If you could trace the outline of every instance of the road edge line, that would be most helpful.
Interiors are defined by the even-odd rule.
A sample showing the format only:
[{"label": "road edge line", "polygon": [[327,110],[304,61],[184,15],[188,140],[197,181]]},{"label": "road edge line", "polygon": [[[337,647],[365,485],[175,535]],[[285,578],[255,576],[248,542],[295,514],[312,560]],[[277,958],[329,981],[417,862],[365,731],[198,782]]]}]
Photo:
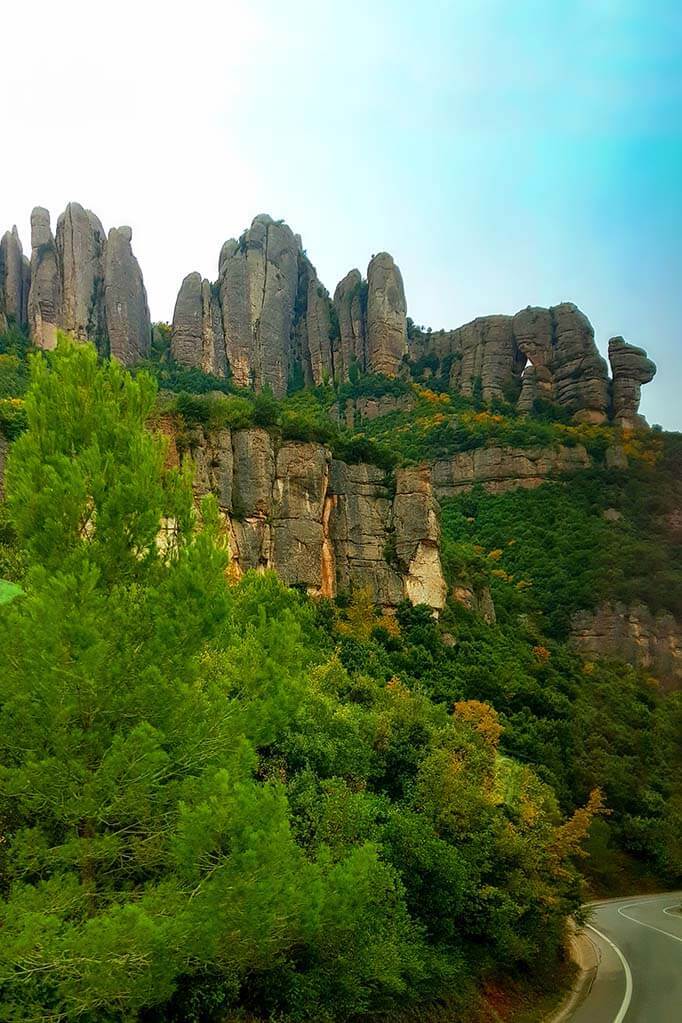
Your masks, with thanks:
[{"label": "road edge line", "polygon": [[585,925],[596,934],[610,946],[616,953],[624,970],[626,986],[625,994],[617,1015],[614,1019],[612,1023],[622,1023],[629,1008],[632,996],[633,986],[632,975],[629,964],[622,951],[613,941],[591,924]]},{"label": "road edge line", "polygon": [[543,1023],[566,1023],[572,1016],[576,1009],[588,995],[596,977],[599,964],[598,951],[594,943],[582,928],[573,932],[568,941],[570,956],[578,969],[578,974],[566,995],[558,1007],[553,1010],[552,1014],[544,1017]]}]

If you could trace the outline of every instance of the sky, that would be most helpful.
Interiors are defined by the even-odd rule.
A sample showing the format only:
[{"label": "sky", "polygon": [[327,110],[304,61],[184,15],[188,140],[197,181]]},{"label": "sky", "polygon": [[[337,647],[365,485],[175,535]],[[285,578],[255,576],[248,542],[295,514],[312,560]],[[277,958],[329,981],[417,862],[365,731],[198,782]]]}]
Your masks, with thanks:
[{"label": "sky", "polygon": [[297,232],[329,291],[351,267],[365,268],[373,253],[387,249],[403,270],[409,313],[418,324],[452,328],[477,316],[572,300],[589,316],[602,352],[613,334],[645,348],[660,368],[654,382],[643,389],[642,410],[651,422],[682,430],[682,4],[677,0],[316,0],[188,0],[37,1],[2,6],[0,59],[4,90],[0,168],[0,232],[15,223],[28,250],[30,208],[43,204],[55,220],[68,201],[77,201],[96,212],[106,228],[130,224],[154,319],[170,320],[181,279],[194,269],[214,280],[221,242],[240,233],[260,211],[285,220]]}]

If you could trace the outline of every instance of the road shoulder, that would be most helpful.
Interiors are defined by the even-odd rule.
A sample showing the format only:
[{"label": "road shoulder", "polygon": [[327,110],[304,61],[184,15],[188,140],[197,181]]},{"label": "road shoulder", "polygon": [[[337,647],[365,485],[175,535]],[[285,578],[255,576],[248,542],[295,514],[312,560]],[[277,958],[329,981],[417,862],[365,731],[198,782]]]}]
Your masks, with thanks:
[{"label": "road shoulder", "polygon": [[569,950],[571,958],[576,965],[577,972],[570,989],[561,1003],[552,1013],[546,1017],[543,1023],[564,1023],[571,1018],[578,1007],[588,995],[596,977],[599,963],[599,954],[596,946],[585,931],[573,927],[569,940]]}]

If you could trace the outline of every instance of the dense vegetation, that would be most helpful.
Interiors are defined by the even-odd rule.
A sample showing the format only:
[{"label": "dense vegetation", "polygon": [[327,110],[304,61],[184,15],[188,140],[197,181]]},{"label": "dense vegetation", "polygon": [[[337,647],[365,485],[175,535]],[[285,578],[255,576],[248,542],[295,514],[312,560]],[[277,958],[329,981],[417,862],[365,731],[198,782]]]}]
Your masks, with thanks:
[{"label": "dense vegetation", "polygon": [[[451,600],[438,623],[424,607],[401,606],[396,617],[383,615],[362,590],[334,601],[312,601],[266,573],[227,583],[224,533],[212,499],[193,509],[189,475],[165,466],[163,439],[148,429],[162,410],[177,415],[187,429],[260,425],[288,436],[323,440],[341,455],[381,459],[386,468],[431,449],[439,415],[467,433],[448,444],[501,442],[499,431],[513,430],[528,443],[590,443],[597,458],[610,431],[556,423],[546,416],[528,420],[405,383],[355,375],[339,394],[329,386],[298,391],[281,401],[234,390],[172,366],[163,353],[133,377],[89,348],[62,342],[56,353],[34,359],[29,393],[25,340],[13,330],[0,343],[0,425],[14,441],[7,471],[7,503],[0,507],[0,905],[0,1019],[220,1021],[473,1020],[507,1017],[532,989],[555,988],[567,916],[581,905],[584,868],[599,889],[674,882],[681,875],[680,703],[660,696],[651,679],[622,664],[582,661],[565,644],[570,615],[603,599],[645,600],[651,607],[680,612],[680,552],[664,522],[680,501],[680,438],[655,434],[631,445],[634,467],[626,474],[600,468],[563,484],[495,496],[473,491],[443,508],[443,558],[449,583],[493,598],[496,621]],[[341,428],[333,406],[386,395],[413,399],[414,408]]]}]

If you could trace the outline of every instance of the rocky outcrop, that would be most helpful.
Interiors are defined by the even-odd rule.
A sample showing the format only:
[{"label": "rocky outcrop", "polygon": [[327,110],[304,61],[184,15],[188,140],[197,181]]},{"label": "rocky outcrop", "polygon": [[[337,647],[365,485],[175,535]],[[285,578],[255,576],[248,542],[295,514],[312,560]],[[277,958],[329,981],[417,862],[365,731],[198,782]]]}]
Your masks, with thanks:
[{"label": "rocky outcrop", "polygon": [[27,301],[28,300],[26,263],[16,226],[5,233],[0,241],[0,316],[5,320],[3,328],[11,321],[21,327],[25,326]]},{"label": "rocky outcrop", "polygon": [[221,309],[216,292],[207,279],[202,280],[201,275],[195,272],[190,274],[183,280],[174,310],[171,335],[171,350],[174,360],[183,365],[201,368],[204,372],[223,377],[227,371]]},{"label": "rocky outcrop", "polygon": [[151,325],[146,292],[140,268],[131,248],[132,231],[129,226],[110,229],[106,244],[104,266],[104,312],[110,353],[127,366],[148,356],[151,343]]},{"label": "rocky outcrop", "polygon": [[106,242],[106,235],[98,218],[90,211],[85,209],[77,203],[70,203],[58,219],[55,239],[58,256],[62,299],[59,317],[60,327],[80,340],[93,340],[101,351],[106,351],[106,330],[103,301],[104,279],[104,253]]},{"label": "rocky outcrop", "polygon": [[470,489],[480,483],[489,492],[498,493],[517,488],[531,489],[540,485],[549,479],[590,467],[592,462],[585,448],[580,445],[570,447],[517,449],[509,447],[484,447],[457,453],[450,458],[439,460],[434,463],[432,473],[434,493],[438,500],[455,496]]},{"label": "rocky outcrop", "polygon": [[517,394],[524,362],[516,346],[510,316],[491,316],[479,318],[453,332],[451,338],[451,350],[458,355],[453,361],[450,376],[450,386],[467,396],[474,396],[478,393],[485,402],[494,399],[510,399],[511,395]]},{"label": "rocky outcrop", "polygon": [[353,269],[340,281],[335,290],[333,301],[339,328],[339,368],[338,377],[343,380],[347,379],[351,366],[356,365],[359,370],[365,370],[367,355],[366,326],[367,285],[363,281],[359,270]]},{"label": "rocky outcrop", "polygon": [[598,424],[606,421],[609,411],[609,383],[606,362],[599,354],[594,339],[594,332],[586,316],[572,303],[563,303],[550,308],[528,307],[513,316],[491,316],[479,318],[455,330],[430,333],[418,332],[410,343],[410,360],[413,365],[430,358],[436,365],[435,374],[447,380],[451,388],[469,396],[477,396],[486,401],[502,399],[515,404],[519,412],[530,413],[537,398],[557,403],[578,421]]},{"label": "rocky outcrop", "polygon": [[56,235],[52,234],[49,211],[38,206],[31,213],[31,264],[23,256],[16,229],[5,234],[0,245],[0,315],[27,326],[32,340],[37,347],[52,348],[56,343],[57,331],[61,329],[79,339],[93,341],[102,354],[112,354],[128,366],[148,356],[151,340],[151,326],[142,274],[131,247],[132,229],[125,227],[110,230],[108,240],[98,217],[77,203],[69,203],[57,222]]},{"label": "rocky outcrop", "polygon": [[445,605],[447,591],[440,559],[440,528],[439,509],[433,494],[430,469],[426,466],[401,469],[396,472],[396,490],[393,506],[392,526],[398,563],[402,567],[405,595],[414,604],[422,603],[440,609]]},{"label": "rocky outcrop", "polygon": [[366,327],[367,347],[366,364],[371,371],[391,376],[397,375],[404,357],[407,353],[406,302],[401,273],[389,253],[381,252],[370,260],[367,275],[367,322]]},{"label": "rocky outcrop", "polygon": [[651,381],[656,373],[656,366],[647,356],[646,351],[626,343],[622,337],[610,338],[608,350],[612,373],[612,418],[616,424],[629,429],[641,428],[646,425],[646,420],[638,413],[641,395],[641,386]]},{"label": "rocky outcrop", "polygon": [[481,617],[487,624],[492,625],[496,623],[496,609],[489,587],[484,587],[477,589],[467,583],[459,583],[452,587],[451,593],[452,599],[473,613]]},{"label": "rocky outcrop", "polygon": [[634,664],[656,677],[664,689],[676,689],[682,687],[682,627],[671,614],[663,613],[655,615],[644,605],[628,607],[621,603],[610,604],[606,603],[593,611],[584,611],[575,615],[572,622],[572,644],[584,656],[592,658],[611,658]]},{"label": "rocky outcrop", "polygon": [[298,285],[298,254],[301,246],[288,226],[265,215],[259,215],[239,241],[229,240],[222,248],[219,269],[219,289],[227,360],[236,384],[243,387],[254,386],[257,390],[268,385],[278,397],[286,393],[290,366],[291,337],[294,324],[294,311]]},{"label": "rocky outcrop", "polygon": [[427,468],[397,470],[394,493],[379,468],[365,464],[352,465],[333,459],[324,444],[305,442],[281,442],[265,429],[192,431],[186,439],[187,454],[195,463],[195,494],[215,493],[227,524],[234,570],[274,568],[287,584],[303,585],[310,593],[331,596],[358,587],[368,587],[375,601],[392,608],[406,598],[439,609],[445,604],[446,589],[440,560],[438,512]]},{"label": "rocky outcrop", "polygon": [[57,331],[60,324],[62,304],[62,287],[56,243],[51,229],[49,212],[41,207],[35,207],[31,215],[31,244],[32,250],[30,270],[30,289],[28,299],[28,318],[31,337],[35,345],[42,348],[51,349],[56,345]]}]

